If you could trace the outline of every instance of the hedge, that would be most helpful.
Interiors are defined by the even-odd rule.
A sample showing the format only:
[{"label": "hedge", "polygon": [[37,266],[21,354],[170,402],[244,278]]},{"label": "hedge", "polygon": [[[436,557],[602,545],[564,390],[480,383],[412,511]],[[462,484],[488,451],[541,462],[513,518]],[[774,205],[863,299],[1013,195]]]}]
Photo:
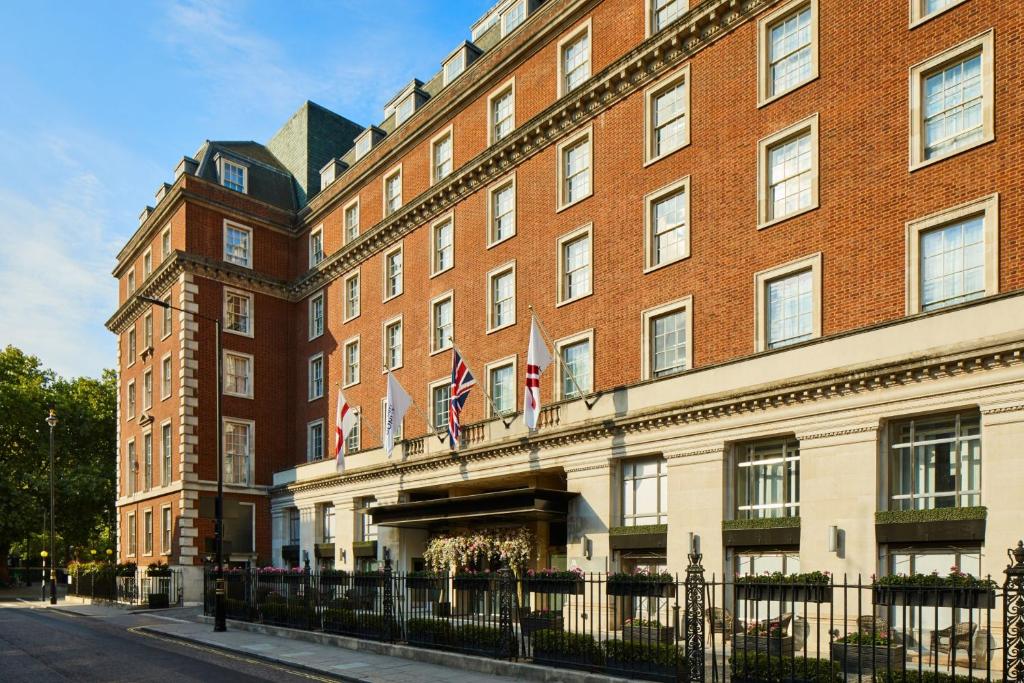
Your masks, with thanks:
[{"label": "hedge", "polygon": [[675,645],[659,643],[647,643],[630,641],[608,640],[604,644],[607,660],[614,661],[618,664],[643,664],[669,668],[678,668],[684,659],[684,653],[683,648]]},{"label": "hedge", "polygon": [[658,524],[654,525],[626,526],[613,527],[609,529],[609,536],[625,536],[651,534],[658,534],[667,533],[667,524]]},{"label": "hedge", "polygon": [[[931,671],[919,671],[915,669],[899,670],[875,671],[875,682],[880,683],[969,683],[978,681],[980,676],[969,677],[965,675],[958,675],[954,676],[946,673]],[[993,679],[994,683],[999,683],[1000,679]]]},{"label": "hedge", "polygon": [[722,525],[723,530],[738,530],[800,527],[800,517],[778,517],[776,518],[761,518],[743,519],[723,520]]},{"label": "hedge", "polygon": [[729,663],[732,679],[755,680],[759,683],[787,683],[791,681],[802,681],[806,683],[843,683],[844,677],[837,662],[820,659],[784,657],[772,657],[763,652],[734,653],[730,656]]},{"label": "hedge", "polygon": [[975,506],[971,507],[958,507],[917,510],[897,510],[879,511],[875,513],[875,524],[906,523],[917,523],[933,521],[954,521],[983,520],[987,518],[987,508],[983,506]]},{"label": "hedge", "polygon": [[586,658],[588,662],[597,665],[603,664],[604,654],[600,644],[590,635],[551,629],[543,629],[533,633],[530,638],[535,656],[539,654],[575,658]]}]

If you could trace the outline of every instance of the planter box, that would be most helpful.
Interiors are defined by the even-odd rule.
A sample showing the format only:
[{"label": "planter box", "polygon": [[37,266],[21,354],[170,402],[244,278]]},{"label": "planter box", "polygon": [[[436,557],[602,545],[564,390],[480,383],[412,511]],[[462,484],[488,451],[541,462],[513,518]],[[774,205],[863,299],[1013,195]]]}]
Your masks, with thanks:
[{"label": "planter box", "polygon": [[498,587],[498,583],[497,578],[459,578],[457,577],[453,579],[453,586],[455,590],[464,591],[496,591]]},{"label": "planter box", "polygon": [[832,585],[812,585],[802,584],[798,585],[772,584],[751,584],[735,583],[736,600],[771,601],[778,601],[784,603],[824,603],[832,601],[833,589]]},{"label": "planter box", "polygon": [[562,631],[564,628],[564,617],[559,613],[553,613],[548,616],[527,616],[521,617],[520,622],[521,631],[524,636],[528,636],[537,631],[544,630],[553,630]]},{"label": "planter box", "polygon": [[941,520],[914,522],[884,522],[875,524],[876,538],[878,543],[916,543],[939,542],[953,543],[960,542],[985,542],[986,519],[975,519],[973,520]]},{"label": "planter box", "polygon": [[986,588],[939,588],[888,586],[877,586],[872,589],[873,603],[877,605],[908,606],[947,607],[965,609],[993,609],[995,605],[995,590]]},{"label": "planter box", "polygon": [[745,634],[739,633],[733,636],[733,645],[732,650],[734,654],[765,653],[774,657],[787,656],[791,658],[794,654],[794,636],[771,637],[765,636],[749,636]]},{"label": "planter box", "polygon": [[165,593],[148,593],[148,605],[150,609],[169,608],[169,596]]},{"label": "planter box", "polygon": [[573,594],[580,595],[584,594],[585,584],[582,580],[566,579],[529,578],[523,581],[524,591],[532,593],[545,594],[560,594],[564,595]]},{"label": "planter box", "polygon": [[375,588],[383,586],[383,576],[359,576],[357,575],[353,577],[353,585],[358,588]]},{"label": "planter box", "polygon": [[410,590],[440,590],[442,586],[442,579],[437,577],[405,577],[406,588]]},{"label": "planter box", "polygon": [[776,547],[799,546],[800,540],[800,526],[780,526],[778,527],[753,528],[723,529],[723,544],[727,547]]},{"label": "planter box", "polygon": [[607,594],[611,596],[627,596],[665,598],[670,598],[675,597],[676,591],[676,583],[664,583],[648,581],[640,582],[609,582],[607,585]]},{"label": "planter box", "polygon": [[658,627],[656,626],[628,626],[623,626],[622,637],[624,641],[643,643],[661,643],[670,644],[674,642],[674,628],[667,626]]},{"label": "planter box", "polygon": [[852,644],[833,642],[831,646],[831,659],[839,664],[845,673],[870,673],[875,671],[900,670],[905,660],[905,653],[902,645],[878,646]]}]

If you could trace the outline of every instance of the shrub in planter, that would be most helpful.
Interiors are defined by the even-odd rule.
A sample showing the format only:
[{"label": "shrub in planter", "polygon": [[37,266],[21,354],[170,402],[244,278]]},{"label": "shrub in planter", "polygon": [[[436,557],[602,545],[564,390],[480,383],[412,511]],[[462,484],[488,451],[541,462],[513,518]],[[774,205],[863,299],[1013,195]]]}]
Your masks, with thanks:
[{"label": "shrub in planter", "polygon": [[354,585],[358,588],[375,588],[383,585],[384,574],[381,570],[374,572],[358,572],[353,575],[353,579]]},{"label": "shrub in planter", "polygon": [[843,683],[844,678],[837,663],[820,659],[784,657],[771,657],[764,653],[734,651],[729,660],[731,679],[736,683]]},{"label": "shrub in planter", "polygon": [[226,618],[245,621],[253,621],[254,611],[245,600],[225,597],[224,601]]},{"label": "shrub in planter", "polygon": [[996,582],[990,579],[981,579],[960,571],[958,567],[952,566],[949,574],[943,577],[936,572],[929,574],[897,574],[874,578],[872,585],[873,604],[892,605],[927,606],[991,609],[995,607],[995,596]]},{"label": "shrub in planter", "polygon": [[260,615],[263,623],[307,630],[312,628],[314,613],[310,607],[303,603],[288,603],[282,600],[275,600],[264,603],[260,608]]},{"label": "shrub in planter", "polygon": [[809,602],[816,603],[831,602],[833,593],[830,572],[814,572],[787,575],[777,571],[769,574],[737,576],[735,580],[736,599],[782,601],[783,603],[792,602]]},{"label": "shrub in planter", "polygon": [[427,590],[435,590],[441,588],[445,575],[436,572],[428,571],[414,571],[407,574],[405,580],[407,589],[420,591]]},{"label": "shrub in planter", "polygon": [[902,668],[905,656],[904,648],[901,644],[893,643],[887,630],[872,634],[868,632],[852,633],[836,640],[831,645],[831,658],[840,664],[844,671],[852,673],[880,671]]},{"label": "shrub in planter", "polygon": [[447,620],[433,619],[411,619],[406,622],[406,632],[408,643],[415,645],[450,646],[453,641],[453,630],[451,625]]},{"label": "shrub in planter", "polygon": [[398,625],[393,619],[387,619],[381,615],[363,614],[347,609],[329,609],[324,612],[323,621],[323,628],[325,632],[379,639],[390,640],[397,636],[399,632]]},{"label": "shrub in planter", "polygon": [[137,564],[133,562],[128,562],[126,563],[118,563],[115,572],[118,577],[135,577],[137,572]]},{"label": "shrub in planter", "polygon": [[564,619],[561,611],[555,610],[535,610],[525,612],[520,615],[520,625],[523,635],[529,636],[535,632],[542,630],[554,630],[561,631],[564,626]]},{"label": "shrub in planter", "polygon": [[622,640],[631,642],[662,643],[674,643],[674,627],[664,626],[659,621],[635,618],[628,620],[624,623]]},{"label": "shrub in planter", "polygon": [[683,649],[672,644],[631,642],[614,640],[604,642],[607,669],[614,673],[628,674],[632,672],[643,672],[673,677],[683,666],[684,656]]},{"label": "shrub in planter", "polygon": [[523,580],[523,587],[525,592],[548,594],[583,594],[585,586],[584,579],[584,573],[582,569],[576,567],[571,570],[558,570],[552,569],[528,570]]},{"label": "shrub in planter", "polygon": [[559,630],[548,629],[534,632],[531,639],[533,663],[576,668],[586,668],[599,667],[604,664],[604,652],[597,640],[587,634],[566,632]]},{"label": "shrub in planter", "polygon": [[506,639],[499,628],[473,625],[465,625],[455,628],[453,635],[453,642],[459,649],[476,653],[481,653],[500,658],[515,657],[518,653],[518,644],[515,638]]},{"label": "shrub in planter", "polygon": [[169,608],[170,604],[169,597],[166,593],[160,592],[148,593],[148,607],[151,609],[162,609]]},{"label": "shrub in planter", "polygon": [[172,573],[171,568],[166,563],[156,562],[148,565],[146,572],[147,576],[152,577],[170,577]]},{"label": "shrub in planter", "polygon": [[480,591],[493,591],[497,589],[498,578],[497,573],[487,572],[457,572],[453,578],[453,585],[455,590],[469,591],[473,590]]},{"label": "shrub in planter", "polygon": [[608,575],[607,582],[607,595],[626,596],[655,597],[671,598],[675,596],[676,588],[674,577],[666,572],[652,573],[642,568],[634,572],[621,572]]},{"label": "shrub in planter", "polygon": [[748,654],[762,653],[777,657],[785,655],[792,656],[794,652],[794,639],[792,635],[787,635],[778,619],[749,625],[744,631],[733,635],[733,651]]},{"label": "shrub in planter", "polygon": [[890,671],[877,671],[873,680],[877,683],[976,683],[984,678],[984,673],[976,672],[973,678],[965,675],[953,675],[932,670],[919,671],[915,668],[904,670],[895,667]]}]

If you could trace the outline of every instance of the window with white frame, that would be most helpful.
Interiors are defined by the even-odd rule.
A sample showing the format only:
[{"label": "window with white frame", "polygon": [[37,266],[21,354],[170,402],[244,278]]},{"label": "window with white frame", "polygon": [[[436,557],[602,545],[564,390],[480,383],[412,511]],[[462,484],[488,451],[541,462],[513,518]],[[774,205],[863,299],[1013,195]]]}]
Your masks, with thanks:
[{"label": "window with white frame", "polygon": [[153,535],[154,531],[153,526],[153,513],[151,509],[144,510],[144,555],[153,555]]},{"label": "window with white frame", "polygon": [[225,222],[224,233],[224,261],[250,269],[252,257],[251,250],[252,233],[250,229]]},{"label": "window with white frame", "polygon": [[357,139],[355,145],[355,156],[356,160],[360,159],[364,156],[371,150],[373,142],[372,137],[372,131],[368,130]]},{"label": "window with white frame", "polygon": [[134,495],[137,491],[138,464],[136,448],[136,443],[133,439],[127,442],[126,483],[126,489],[127,495]]},{"label": "window with white frame", "polygon": [[451,128],[434,140],[431,147],[432,151],[432,178],[434,183],[438,182],[450,175],[453,169],[453,136]]},{"label": "window with white frame", "polygon": [[230,189],[243,193],[247,192],[247,167],[222,158],[221,161],[221,184]]},{"label": "window with white frame", "polygon": [[161,552],[168,555],[171,551],[172,535],[172,515],[170,506],[163,506],[161,509]]},{"label": "window with white frame", "polygon": [[515,299],[515,263],[501,267],[497,272],[493,272],[489,275],[488,290],[489,307],[488,330],[492,331],[506,327],[516,322]]},{"label": "window with white frame", "polygon": [[324,361],[323,354],[317,354],[309,359],[308,376],[308,391],[310,401],[324,397]]},{"label": "window with white frame", "polygon": [[649,19],[650,33],[652,35],[660,31],[675,20],[684,14],[688,9],[686,0],[648,0],[650,15]]},{"label": "window with white frame", "polygon": [[400,168],[384,178],[384,213],[386,217],[392,214],[402,207],[402,170]]},{"label": "window with white frame", "polygon": [[793,90],[817,76],[817,31],[816,20],[817,0],[797,0],[783,6],[760,22],[761,68],[761,83],[759,89],[759,102],[764,103]]},{"label": "window with white frame", "polygon": [[818,207],[818,119],[817,114],[759,142],[759,175],[760,179],[759,196],[759,227],[763,227]]},{"label": "window with white frame", "polygon": [[384,285],[385,297],[385,301],[399,295],[403,292],[403,251],[402,246],[384,254],[384,273],[385,281]]},{"label": "window with white frame", "polygon": [[150,249],[147,249],[143,256],[143,278],[144,280],[151,275],[153,263],[152,262],[152,253]]},{"label": "window with white frame", "polygon": [[127,383],[126,390],[126,394],[127,406],[126,411],[128,420],[135,418],[136,408],[136,394],[135,381],[131,380]]},{"label": "window with white frame", "polygon": [[401,367],[403,363],[403,339],[402,320],[399,318],[384,325],[384,354],[385,368],[391,370]]},{"label": "window with white frame", "polygon": [[931,415],[895,422],[890,426],[889,471],[889,510],[913,510],[977,506],[981,504],[982,444],[980,417],[977,411],[967,411],[953,414]]},{"label": "window with white frame", "polygon": [[355,419],[345,439],[345,453],[353,453],[360,450],[361,416],[360,412],[358,408],[352,408]]},{"label": "window with white frame", "polygon": [[296,545],[300,544],[301,522],[300,512],[298,508],[290,508],[288,511],[288,540],[290,545]]},{"label": "window with white frame", "polygon": [[450,215],[432,225],[432,275],[436,275],[453,267],[454,263],[454,218]]},{"label": "window with white frame", "polygon": [[506,36],[525,21],[527,9],[526,4],[526,0],[519,0],[507,8],[501,15],[502,37]]},{"label": "window with white frame", "polygon": [[589,21],[584,27],[560,43],[560,96],[568,94],[584,83],[591,75],[590,26]]},{"label": "window with white frame", "polygon": [[173,379],[172,372],[172,359],[169,354],[162,359],[161,366],[161,399],[166,399],[170,398],[172,391],[172,383]]},{"label": "window with white frame", "polygon": [[911,27],[930,19],[967,0],[911,0]]},{"label": "window with white frame", "polygon": [[489,131],[491,144],[498,142],[512,133],[515,128],[515,90],[514,82],[507,85],[496,94],[489,97],[489,116],[490,124]]},{"label": "window with white frame", "polygon": [[252,381],[253,367],[253,356],[230,351],[224,351],[224,393],[230,395],[240,397],[249,398],[253,397],[253,385]]},{"label": "window with white frame", "polygon": [[369,542],[378,540],[378,526],[372,522],[372,517],[368,511],[377,504],[374,497],[365,497],[357,501],[359,517],[358,540],[365,542]]},{"label": "window with white frame", "polygon": [[172,461],[173,454],[172,445],[172,426],[169,421],[161,425],[161,449],[162,475],[161,482],[163,486],[167,486],[172,483],[173,478]]},{"label": "window with white frame", "polygon": [[445,85],[449,84],[465,71],[466,65],[466,54],[464,49],[461,49],[444,64],[443,73]]},{"label": "window with white frame", "polygon": [[126,287],[128,295],[130,295],[134,293],[136,289],[136,281],[134,267],[133,270],[128,272],[126,280]]},{"label": "window with white frame", "polygon": [[143,324],[144,332],[144,349],[147,350],[152,349],[153,343],[153,315],[151,311],[146,313],[143,319],[144,325]]},{"label": "window with white frame", "polygon": [[144,489],[147,491],[153,488],[153,439],[152,432],[148,431],[143,434],[143,457]]},{"label": "window with white frame", "polygon": [[134,557],[137,553],[137,530],[136,517],[135,513],[129,513],[127,516],[127,534],[128,538],[127,545],[127,554]]},{"label": "window with white frame", "polygon": [[314,267],[324,260],[324,243],[323,228],[321,226],[311,232],[309,239],[309,267]]},{"label": "window with white frame", "polygon": [[431,352],[438,352],[450,348],[452,343],[454,318],[453,296],[449,293],[432,301],[431,306],[432,331],[431,340]]},{"label": "window with white frame", "polygon": [[790,517],[799,517],[800,485],[800,459],[799,442],[792,438],[761,441],[737,446],[735,452],[735,519],[742,519]]},{"label": "window with white frame", "polygon": [[173,330],[173,311],[169,307],[171,304],[171,296],[169,293],[163,300],[168,307],[162,309],[162,321],[161,338],[164,339],[170,336]]},{"label": "window with white frame", "polygon": [[344,281],[344,294],[345,298],[344,319],[346,322],[360,316],[360,275],[358,271],[346,277]]},{"label": "window with white frame", "polygon": [[360,230],[360,206],[358,198],[344,208],[344,220],[345,242],[347,244],[353,241],[359,236]]},{"label": "window with white frame", "polygon": [[307,461],[310,462],[322,460],[324,457],[324,420],[318,420],[307,424]]},{"label": "window with white frame", "polygon": [[325,298],[324,294],[322,291],[310,298],[308,306],[308,320],[309,326],[308,333],[310,341],[324,334]]},{"label": "window with white frame", "polygon": [[143,408],[148,411],[152,408],[153,400],[153,373],[151,369],[145,372],[143,376]]},{"label": "window with white frame", "polygon": [[224,481],[229,484],[242,485],[248,485],[252,452],[252,423],[250,422],[225,418],[223,423],[224,441]]},{"label": "window with white frame", "polygon": [[516,409],[516,388],[515,365],[513,361],[501,364],[488,368],[488,386],[493,404],[490,408],[499,415],[506,415],[514,413]]},{"label": "window with white frame", "polygon": [[559,299],[559,303],[566,303],[589,295],[592,291],[591,280],[592,245],[591,243],[592,233],[589,225],[561,238],[558,245]]},{"label": "window with white frame", "polygon": [[765,312],[767,349],[776,348],[812,338],[814,334],[813,315],[814,292],[812,272],[809,268],[765,282]]},{"label": "window with white frame", "polygon": [[581,397],[581,393],[589,393],[592,389],[592,339],[589,333],[557,342],[556,345],[556,359],[558,367],[557,378],[557,394],[560,399],[568,399]]},{"label": "window with white frame", "polygon": [[333,544],[335,540],[335,510],[333,504],[329,503],[320,506],[321,518],[321,541],[325,544]]},{"label": "window with white frame", "polygon": [[488,241],[491,246],[507,239],[516,234],[516,192],[515,177],[503,182],[489,190],[489,230]]},{"label": "window with white frame", "polygon": [[689,361],[691,309],[691,299],[688,297],[682,300],[670,303],[644,312],[642,316],[644,326],[645,352],[644,364],[645,370],[644,379],[664,377],[682,372],[690,367]]},{"label": "window with white frame", "polygon": [[161,235],[161,260],[164,260],[170,256],[172,249],[170,228],[166,228]]},{"label": "window with white frame", "polygon": [[395,122],[396,126],[402,123],[412,116],[415,111],[415,93],[406,96],[395,108]]},{"label": "window with white frame", "polygon": [[431,386],[430,390],[432,427],[435,432],[442,433],[446,433],[448,426],[448,419],[450,400],[450,380],[446,379]]},{"label": "window with white frame", "polygon": [[589,129],[558,146],[559,170],[559,210],[591,196],[592,192],[591,174],[592,170],[592,146],[591,133]]},{"label": "window with white frame", "polygon": [[137,352],[137,337],[136,328],[133,326],[128,333],[127,339],[128,367],[135,363]]},{"label": "window with white frame", "polygon": [[647,89],[645,94],[647,143],[646,148],[646,161],[651,162],[661,158],[689,144],[690,138],[689,95],[689,82],[690,70],[688,65],[676,73],[669,76]]},{"label": "window with white frame", "polygon": [[344,384],[346,387],[360,383],[360,341],[358,337],[345,343],[344,350]]},{"label": "window with white frame", "polygon": [[253,300],[252,295],[226,289],[224,294],[225,326],[226,331],[232,332],[247,336],[252,336],[252,312]]},{"label": "window with white frame", "polygon": [[666,460],[660,456],[640,459],[622,461],[621,468],[622,494],[621,501],[622,525],[627,527],[666,524],[668,520],[668,469]]},{"label": "window with white frame", "polygon": [[652,193],[645,198],[647,233],[644,238],[647,248],[647,269],[654,269],[689,257],[689,178],[687,177]]}]

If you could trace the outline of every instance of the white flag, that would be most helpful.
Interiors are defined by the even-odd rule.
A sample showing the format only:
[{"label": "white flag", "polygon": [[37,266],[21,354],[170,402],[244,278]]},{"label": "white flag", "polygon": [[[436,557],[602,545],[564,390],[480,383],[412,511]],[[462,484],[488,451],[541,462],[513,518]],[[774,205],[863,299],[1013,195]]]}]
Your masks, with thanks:
[{"label": "white flag", "polygon": [[541,407],[540,402],[540,376],[543,372],[552,362],[552,357],[540,333],[539,327],[535,316],[533,315],[527,360],[526,377],[524,392],[523,413],[525,423],[530,430],[535,429]]},{"label": "white flag", "polygon": [[345,441],[357,423],[357,418],[355,412],[347,402],[344,397],[343,392],[339,391],[335,428],[336,436],[336,443],[335,454],[337,461],[337,467],[338,471],[344,471],[344,447]]},{"label": "white flag", "polygon": [[391,457],[394,447],[395,437],[401,423],[413,400],[392,374],[388,371],[387,384],[387,394],[385,403],[384,426],[384,447],[389,458]]}]

